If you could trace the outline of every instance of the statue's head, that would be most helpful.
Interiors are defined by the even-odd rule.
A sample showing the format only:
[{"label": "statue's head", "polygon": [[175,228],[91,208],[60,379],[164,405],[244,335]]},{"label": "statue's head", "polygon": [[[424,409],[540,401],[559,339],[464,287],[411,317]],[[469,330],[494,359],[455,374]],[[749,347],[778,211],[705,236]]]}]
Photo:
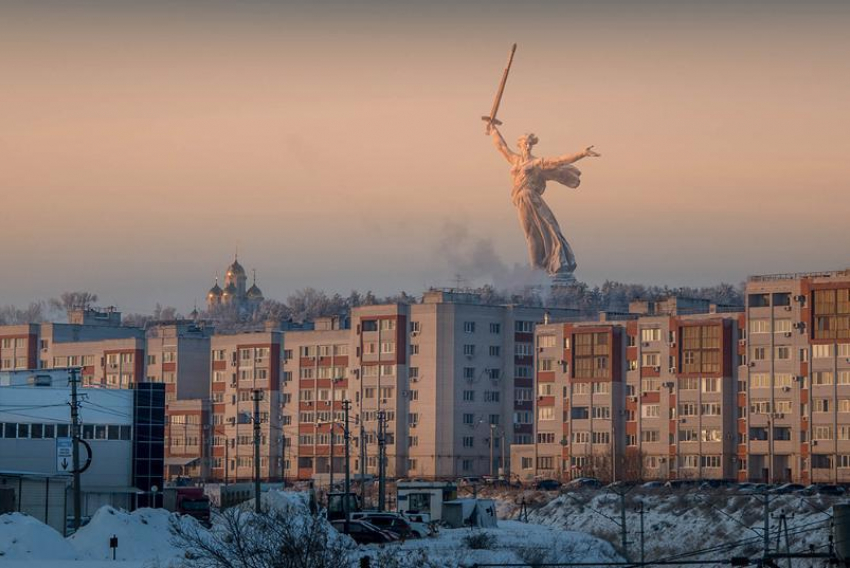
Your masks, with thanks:
[{"label": "statue's head", "polygon": [[539,140],[535,134],[531,133],[527,133],[519,138],[517,142],[518,148],[522,152],[530,153],[533,146],[537,144]]}]

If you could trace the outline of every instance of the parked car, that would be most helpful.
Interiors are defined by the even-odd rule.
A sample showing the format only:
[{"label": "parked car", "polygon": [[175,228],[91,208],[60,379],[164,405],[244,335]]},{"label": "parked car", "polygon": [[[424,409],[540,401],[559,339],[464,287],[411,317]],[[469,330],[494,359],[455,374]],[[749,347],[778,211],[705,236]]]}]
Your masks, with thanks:
[{"label": "parked car", "polygon": [[410,523],[402,514],[394,512],[386,512],[366,511],[351,513],[351,519],[361,520],[371,524],[382,530],[392,532],[402,539],[417,538],[421,536],[419,531],[413,529]]},{"label": "parked car", "polygon": [[806,487],[800,484],[792,483],[786,483],[774,488],[770,490],[770,493],[777,494],[784,494],[795,493],[804,491]]},{"label": "parked car", "polygon": [[769,489],[768,484],[762,483],[745,482],[738,485],[737,492],[743,494],[758,494],[763,493]]},{"label": "parked car", "polygon": [[422,538],[434,535],[437,532],[436,523],[432,522],[429,513],[402,512],[401,514],[405,520],[407,520],[413,530]]},{"label": "parked car", "polygon": [[660,481],[649,481],[641,485],[641,488],[645,490],[655,490],[663,488],[666,482]]},{"label": "parked car", "polygon": [[584,488],[596,489],[600,488],[602,485],[598,479],[590,477],[581,477],[572,480],[565,485],[565,488],[572,489],[586,489]]},{"label": "parked car", "polygon": [[672,490],[680,490],[692,488],[696,487],[700,482],[696,480],[680,479],[676,479],[665,482],[665,487]]},{"label": "parked car", "polygon": [[814,492],[821,495],[839,496],[843,496],[845,493],[845,489],[841,486],[830,484],[814,484]]},{"label": "parked car", "polygon": [[[398,541],[398,536],[391,532],[382,530],[368,522],[361,520],[349,520],[349,535],[357,544],[382,544]],[[334,520],[331,525],[341,533],[345,531],[345,520]]]},{"label": "parked car", "polygon": [[535,489],[539,490],[548,491],[556,491],[560,489],[562,484],[558,480],[552,479],[544,479],[538,480],[535,484]]}]

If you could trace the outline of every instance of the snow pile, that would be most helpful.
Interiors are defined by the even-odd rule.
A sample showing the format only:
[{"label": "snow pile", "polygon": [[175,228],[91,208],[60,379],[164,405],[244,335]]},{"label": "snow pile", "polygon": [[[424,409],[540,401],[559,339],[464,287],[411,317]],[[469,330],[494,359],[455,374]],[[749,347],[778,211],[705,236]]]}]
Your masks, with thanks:
[{"label": "snow pile", "polygon": [[0,560],[71,560],[75,558],[75,551],[57,531],[34,518],[22,513],[0,514]]},{"label": "snow pile", "polygon": [[184,551],[174,545],[173,538],[172,522],[197,523],[190,517],[180,517],[162,509],[139,509],[131,513],[106,506],[101,508],[94,514],[89,523],[67,539],[80,559],[95,560],[112,560],[112,551],[109,547],[110,538],[114,535],[118,537],[117,559],[160,563],[167,565],[183,557]]},{"label": "snow pile", "polygon": [[376,559],[378,564],[390,565],[389,556],[400,566],[410,565],[437,566],[441,568],[456,568],[482,563],[514,563],[534,565],[561,562],[614,562],[622,560],[608,542],[583,533],[565,531],[537,524],[514,521],[499,521],[499,527],[482,529],[443,529],[433,538],[413,539],[393,545],[380,546],[362,546],[361,550]]},{"label": "snow pile", "polygon": [[[626,521],[629,552],[633,557],[638,553],[640,540],[640,518],[637,512],[642,504],[644,510],[645,546],[647,561],[719,546],[723,549],[706,552],[703,557],[713,558],[723,554],[748,555],[760,553],[762,545],[763,501],[760,496],[720,491],[713,492],[660,490],[648,491],[637,488],[626,494]],[[568,492],[558,496],[553,494],[546,503],[526,499],[529,522],[588,533],[618,545],[620,541],[620,497],[610,492],[602,490],[594,491]],[[825,496],[804,496],[790,494],[770,496],[771,524],[771,545],[775,546],[781,514],[787,514],[788,544],[791,550],[807,550],[810,545],[822,550],[828,542],[831,506],[837,499]],[[518,494],[503,510],[511,510],[515,519],[520,515],[516,502],[524,497]],[[786,533],[783,526],[781,544],[784,552]]]}]

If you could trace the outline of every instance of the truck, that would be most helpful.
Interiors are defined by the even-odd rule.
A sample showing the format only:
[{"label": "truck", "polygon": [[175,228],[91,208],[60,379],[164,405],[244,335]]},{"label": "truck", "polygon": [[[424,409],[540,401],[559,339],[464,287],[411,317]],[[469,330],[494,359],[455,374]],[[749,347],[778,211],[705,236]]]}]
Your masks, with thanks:
[{"label": "truck", "polygon": [[163,490],[163,505],[166,510],[183,515],[188,515],[193,517],[206,526],[210,526],[210,500],[201,487],[170,487]]}]

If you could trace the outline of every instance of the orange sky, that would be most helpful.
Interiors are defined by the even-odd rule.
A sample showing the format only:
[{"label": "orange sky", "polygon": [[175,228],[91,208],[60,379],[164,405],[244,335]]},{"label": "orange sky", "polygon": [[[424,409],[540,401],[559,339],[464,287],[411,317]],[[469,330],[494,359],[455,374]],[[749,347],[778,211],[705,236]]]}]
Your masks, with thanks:
[{"label": "orange sky", "polygon": [[[526,263],[524,240],[510,202],[508,169],[484,135],[480,116],[488,111],[511,41],[520,43],[501,112],[508,141],[531,129],[540,137],[538,155],[561,154],[595,144],[604,157],[580,164],[584,179],[578,191],[552,185],[545,196],[577,254],[579,279],[599,284],[606,279],[675,285],[738,281],[753,273],[850,267],[846,219],[850,204],[850,72],[848,68],[850,10],[838,3],[583,3],[351,3],[303,5],[255,0],[237,3],[106,3],[5,3],[0,10],[0,66],[2,70],[0,148],[0,260],[7,269],[0,303],[21,303],[70,289],[90,289],[127,311],[149,312],[156,300],[188,311],[228,263],[237,245],[246,268],[256,267],[265,295],[278,298],[307,285],[343,292],[356,288],[386,293],[452,283],[455,272],[478,284],[493,277],[491,269],[466,265],[465,254],[488,240],[505,267]],[[461,224],[469,228],[447,261],[442,241]]]}]

